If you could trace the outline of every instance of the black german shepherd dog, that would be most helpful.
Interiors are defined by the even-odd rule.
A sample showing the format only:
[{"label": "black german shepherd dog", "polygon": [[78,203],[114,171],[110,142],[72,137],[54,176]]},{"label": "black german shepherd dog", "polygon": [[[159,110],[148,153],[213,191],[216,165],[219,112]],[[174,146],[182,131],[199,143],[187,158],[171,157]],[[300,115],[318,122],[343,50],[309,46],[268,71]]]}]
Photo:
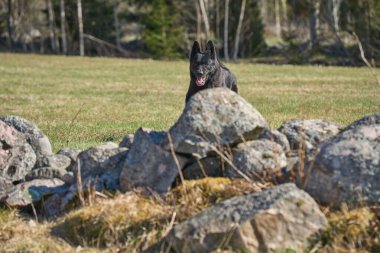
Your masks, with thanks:
[{"label": "black german shepherd dog", "polygon": [[201,90],[209,88],[221,87],[225,87],[229,88],[237,93],[238,91],[236,80],[235,76],[217,59],[215,48],[212,41],[208,41],[204,52],[201,51],[199,42],[195,41],[193,45],[190,57],[190,76],[191,78],[189,88],[186,97],[186,102],[196,93]]}]

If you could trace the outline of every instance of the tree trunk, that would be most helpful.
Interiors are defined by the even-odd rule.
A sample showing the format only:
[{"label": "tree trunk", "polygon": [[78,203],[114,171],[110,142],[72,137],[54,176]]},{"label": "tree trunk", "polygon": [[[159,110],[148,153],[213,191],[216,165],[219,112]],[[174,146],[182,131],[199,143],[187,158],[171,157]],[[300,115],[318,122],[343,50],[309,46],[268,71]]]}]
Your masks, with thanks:
[{"label": "tree trunk", "polygon": [[267,26],[268,24],[268,19],[267,15],[268,11],[268,7],[267,0],[260,0],[260,12],[264,26]]},{"label": "tree trunk", "polygon": [[[215,29],[216,33],[215,37],[216,35],[216,40],[219,41],[220,39],[220,0],[216,0],[216,4],[215,8],[216,14]],[[220,47],[216,47],[218,48]],[[216,49],[218,50],[220,49]]]},{"label": "tree trunk", "polygon": [[228,22],[229,16],[229,0],[225,0],[225,7],[224,24],[224,57],[227,62],[229,60],[228,43],[228,26],[229,20]]},{"label": "tree trunk", "polygon": [[343,0],[332,0],[332,13],[334,28],[336,32],[339,32],[340,29],[339,24],[340,8],[342,1]]},{"label": "tree trunk", "polygon": [[281,0],[282,16],[283,23],[282,27],[286,29],[287,27],[288,29],[288,16],[287,11],[288,13],[287,6],[287,0]]},{"label": "tree trunk", "polygon": [[236,60],[237,58],[238,53],[239,49],[240,36],[241,30],[242,25],[244,17],[246,2],[246,0],[242,0],[241,7],[240,11],[239,20],[236,33],[234,46],[233,59]]},{"label": "tree trunk", "polygon": [[57,53],[57,47],[55,35],[55,21],[54,12],[51,0],[47,0],[48,15],[49,33],[50,40],[51,44],[52,51],[55,53]]},{"label": "tree trunk", "polygon": [[295,29],[296,25],[296,16],[297,18],[296,9],[296,1],[298,0],[291,0],[291,6],[292,10],[291,21],[289,23],[290,28],[293,30]]},{"label": "tree trunk", "polygon": [[120,30],[120,26],[119,22],[118,13],[117,7],[118,7],[117,1],[115,1],[113,11],[114,17],[114,21],[116,36],[116,45],[118,49],[122,49],[121,44],[120,34],[121,34]]},{"label": "tree trunk", "polygon": [[45,39],[41,38],[40,43],[40,54],[44,54],[45,52],[45,47],[44,40]]},{"label": "tree trunk", "polygon": [[210,39],[210,27],[208,17],[206,10],[205,4],[204,0],[199,0],[200,9],[202,14],[202,17],[204,22],[206,35],[206,40]]},{"label": "tree trunk", "polygon": [[319,43],[318,39],[319,21],[319,10],[320,4],[319,0],[311,0],[309,1],[310,7],[310,19],[309,24],[310,40],[310,44],[311,48],[315,48],[317,47]]},{"label": "tree trunk", "polygon": [[14,49],[13,48],[13,31],[14,23],[12,7],[12,0],[8,0],[7,8],[8,8],[7,26],[8,34],[8,45],[10,50]]},{"label": "tree trunk", "polygon": [[82,9],[82,4],[81,0],[77,0],[77,10],[78,20],[79,36],[79,40],[80,56],[84,56],[84,50],[85,52],[84,45],[83,26]]},{"label": "tree trunk", "polygon": [[276,31],[275,29],[276,33],[276,35],[279,39],[281,36],[281,27],[280,10],[280,5],[279,1],[281,0],[275,0],[275,15]]},{"label": "tree trunk", "polygon": [[60,9],[61,27],[61,31],[62,49],[62,53],[65,55],[67,55],[68,51],[67,50],[67,42],[65,26],[66,19],[65,18],[65,2],[64,0],[60,0]]},{"label": "tree trunk", "polygon": [[199,42],[201,42],[201,13],[199,3],[199,1],[197,0],[194,1],[196,12],[196,40]]}]

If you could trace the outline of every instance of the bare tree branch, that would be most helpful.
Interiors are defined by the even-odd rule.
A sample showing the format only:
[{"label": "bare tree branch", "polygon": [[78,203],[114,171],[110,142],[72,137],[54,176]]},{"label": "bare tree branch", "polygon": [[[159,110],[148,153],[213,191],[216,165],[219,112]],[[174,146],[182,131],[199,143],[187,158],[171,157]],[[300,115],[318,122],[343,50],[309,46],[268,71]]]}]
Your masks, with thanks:
[{"label": "bare tree branch", "polygon": [[246,2],[246,0],[242,0],[240,14],[239,16],[239,20],[236,33],[235,40],[233,56],[233,59],[236,60],[237,58],[238,53],[239,49],[239,45],[241,32],[241,29],[244,17]]},{"label": "bare tree branch", "polygon": [[66,55],[68,53],[67,48],[67,42],[65,26],[66,19],[65,18],[66,14],[65,13],[65,2],[64,0],[60,0],[60,9],[61,27],[61,31],[62,49],[62,53]]},{"label": "bare tree branch", "polygon": [[227,62],[229,60],[228,45],[228,31],[229,13],[229,0],[225,0],[225,7],[224,24],[224,57]]},{"label": "bare tree branch", "polygon": [[205,25],[206,37],[207,37],[206,40],[210,39],[210,27],[208,17],[205,6],[204,0],[199,0],[199,3],[202,15],[203,20]]},{"label": "bare tree branch", "polygon": [[360,54],[363,61],[369,69],[372,74],[375,78],[379,86],[380,86],[380,78],[375,71],[372,66],[367,59],[366,59],[364,50],[359,38],[355,32],[353,34],[358,44],[359,48],[361,54]]},{"label": "bare tree branch", "polygon": [[83,26],[82,9],[82,2],[81,0],[77,0],[77,11],[78,19],[79,37],[80,55],[80,56],[84,56],[84,50],[85,52],[84,45],[84,41]]}]

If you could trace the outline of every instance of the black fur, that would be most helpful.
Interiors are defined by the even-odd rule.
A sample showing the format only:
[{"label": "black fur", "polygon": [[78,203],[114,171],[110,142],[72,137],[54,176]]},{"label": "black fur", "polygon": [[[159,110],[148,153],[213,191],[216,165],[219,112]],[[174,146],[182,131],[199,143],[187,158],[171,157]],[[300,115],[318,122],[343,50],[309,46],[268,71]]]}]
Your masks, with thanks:
[{"label": "black fur", "polygon": [[231,73],[229,69],[224,66],[217,58],[215,48],[212,41],[208,41],[204,52],[201,51],[199,43],[196,40],[193,45],[190,57],[190,79],[191,77],[189,88],[186,97],[186,103],[190,98],[190,97],[199,91],[205,89],[210,88],[221,87],[225,87],[229,88],[237,93],[238,91],[237,84],[235,76]]}]

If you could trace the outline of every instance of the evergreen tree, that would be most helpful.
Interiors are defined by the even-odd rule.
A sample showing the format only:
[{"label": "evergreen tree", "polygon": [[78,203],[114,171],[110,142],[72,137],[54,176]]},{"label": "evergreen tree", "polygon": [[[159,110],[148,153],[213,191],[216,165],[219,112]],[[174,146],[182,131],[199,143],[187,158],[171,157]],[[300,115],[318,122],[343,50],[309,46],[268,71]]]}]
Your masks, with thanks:
[{"label": "evergreen tree", "polygon": [[154,0],[152,4],[151,9],[146,18],[144,23],[145,25],[143,39],[150,53],[157,58],[164,58],[168,59],[179,58],[182,47],[185,45],[184,40],[183,30],[179,24],[178,19],[178,15],[173,2],[172,1],[158,0]]},{"label": "evergreen tree", "polygon": [[257,1],[247,1],[247,8],[246,12],[247,14],[245,18],[243,23],[241,43],[240,57],[249,58],[256,56],[264,52],[265,48],[264,31],[264,27],[260,13],[260,10]]}]

